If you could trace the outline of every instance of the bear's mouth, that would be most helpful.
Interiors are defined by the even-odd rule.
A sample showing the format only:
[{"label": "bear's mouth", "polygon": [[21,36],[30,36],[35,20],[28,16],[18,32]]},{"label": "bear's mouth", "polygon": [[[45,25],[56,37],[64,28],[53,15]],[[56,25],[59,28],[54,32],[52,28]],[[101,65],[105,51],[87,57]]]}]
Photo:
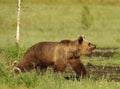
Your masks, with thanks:
[{"label": "bear's mouth", "polygon": [[95,48],[96,50],[96,46],[92,46],[94,47],[89,47],[89,51],[92,52]]}]

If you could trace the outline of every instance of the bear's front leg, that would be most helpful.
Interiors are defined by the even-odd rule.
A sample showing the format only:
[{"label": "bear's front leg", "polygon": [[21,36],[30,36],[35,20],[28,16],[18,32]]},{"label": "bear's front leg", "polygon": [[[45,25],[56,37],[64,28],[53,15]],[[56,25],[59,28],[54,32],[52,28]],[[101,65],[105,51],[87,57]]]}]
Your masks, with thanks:
[{"label": "bear's front leg", "polygon": [[82,76],[83,77],[87,75],[87,71],[84,65],[78,57],[77,59],[75,59],[69,60],[69,63],[77,75],[78,76]]}]

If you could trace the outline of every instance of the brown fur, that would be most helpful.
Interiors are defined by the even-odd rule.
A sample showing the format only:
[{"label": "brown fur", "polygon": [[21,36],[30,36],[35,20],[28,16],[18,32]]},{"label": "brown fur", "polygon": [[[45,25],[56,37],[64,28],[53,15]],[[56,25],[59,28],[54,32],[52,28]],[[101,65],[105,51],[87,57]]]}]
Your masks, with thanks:
[{"label": "brown fur", "polygon": [[19,63],[17,67],[23,72],[23,71],[30,70],[34,68],[39,69],[41,72],[44,68],[45,70],[48,66],[52,66],[55,72],[64,72],[66,68],[68,63],[70,64],[73,69],[76,73],[78,75],[86,75],[87,73],[87,72],[84,66],[80,60],[79,57],[81,54],[85,54],[91,52],[95,47],[96,46],[92,44],[87,41],[81,36],[76,40],[63,40],[59,42],[40,42],[34,45],[26,51],[25,56],[24,54],[23,60]]},{"label": "brown fur", "polygon": [[82,76],[80,75],[85,76],[87,73],[87,71],[84,65],[81,61],[80,59],[71,59],[73,60],[69,60],[69,63],[75,72],[78,76]]}]

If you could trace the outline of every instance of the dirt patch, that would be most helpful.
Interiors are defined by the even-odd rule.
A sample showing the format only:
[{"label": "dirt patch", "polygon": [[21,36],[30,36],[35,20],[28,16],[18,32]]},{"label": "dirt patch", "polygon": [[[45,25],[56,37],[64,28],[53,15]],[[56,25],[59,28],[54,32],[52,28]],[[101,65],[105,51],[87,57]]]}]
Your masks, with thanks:
[{"label": "dirt patch", "polygon": [[98,47],[97,50],[115,50],[120,49],[119,47]]},{"label": "dirt patch", "polygon": [[99,79],[105,78],[110,81],[113,81],[111,80],[115,81],[119,81],[120,83],[120,66],[116,65],[109,66],[97,65],[93,65],[90,63],[89,62],[86,66],[90,75],[92,75],[92,79],[93,78],[98,80]]},{"label": "dirt patch", "polygon": [[102,51],[102,52],[95,51],[97,52],[93,52],[89,54],[84,55],[88,57],[94,57],[92,56],[97,57],[103,57],[110,58],[114,56],[117,52],[113,51],[114,52],[109,51],[105,52]]},{"label": "dirt patch", "polygon": [[[95,80],[106,79],[109,81],[113,81],[120,82],[120,66],[116,65],[108,66],[98,65],[94,65],[90,63],[89,62],[86,66],[87,69],[90,76],[89,75],[90,78]],[[65,74],[65,78],[68,79],[73,79],[74,80],[76,78],[76,74],[75,73],[70,66],[69,64],[68,66]]]},{"label": "dirt patch", "polygon": [[119,52],[116,50],[120,49],[119,47],[115,47],[117,48],[98,48],[93,52],[89,54],[88,54],[84,56],[91,57],[103,57],[110,58],[112,57],[117,53]]}]

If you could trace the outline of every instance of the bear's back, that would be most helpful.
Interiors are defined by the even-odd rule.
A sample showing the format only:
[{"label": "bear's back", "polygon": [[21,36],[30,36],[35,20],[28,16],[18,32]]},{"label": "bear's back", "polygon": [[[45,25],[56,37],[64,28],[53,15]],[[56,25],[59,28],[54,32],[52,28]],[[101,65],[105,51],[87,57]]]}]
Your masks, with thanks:
[{"label": "bear's back", "polygon": [[54,56],[54,51],[56,47],[58,44],[57,42],[40,42],[36,44],[29,48],[26,52],[24,56],[25,57],[30,57],[28,56],[33,57],[36,59],[44,59],[48,57],[49,58]]}]

